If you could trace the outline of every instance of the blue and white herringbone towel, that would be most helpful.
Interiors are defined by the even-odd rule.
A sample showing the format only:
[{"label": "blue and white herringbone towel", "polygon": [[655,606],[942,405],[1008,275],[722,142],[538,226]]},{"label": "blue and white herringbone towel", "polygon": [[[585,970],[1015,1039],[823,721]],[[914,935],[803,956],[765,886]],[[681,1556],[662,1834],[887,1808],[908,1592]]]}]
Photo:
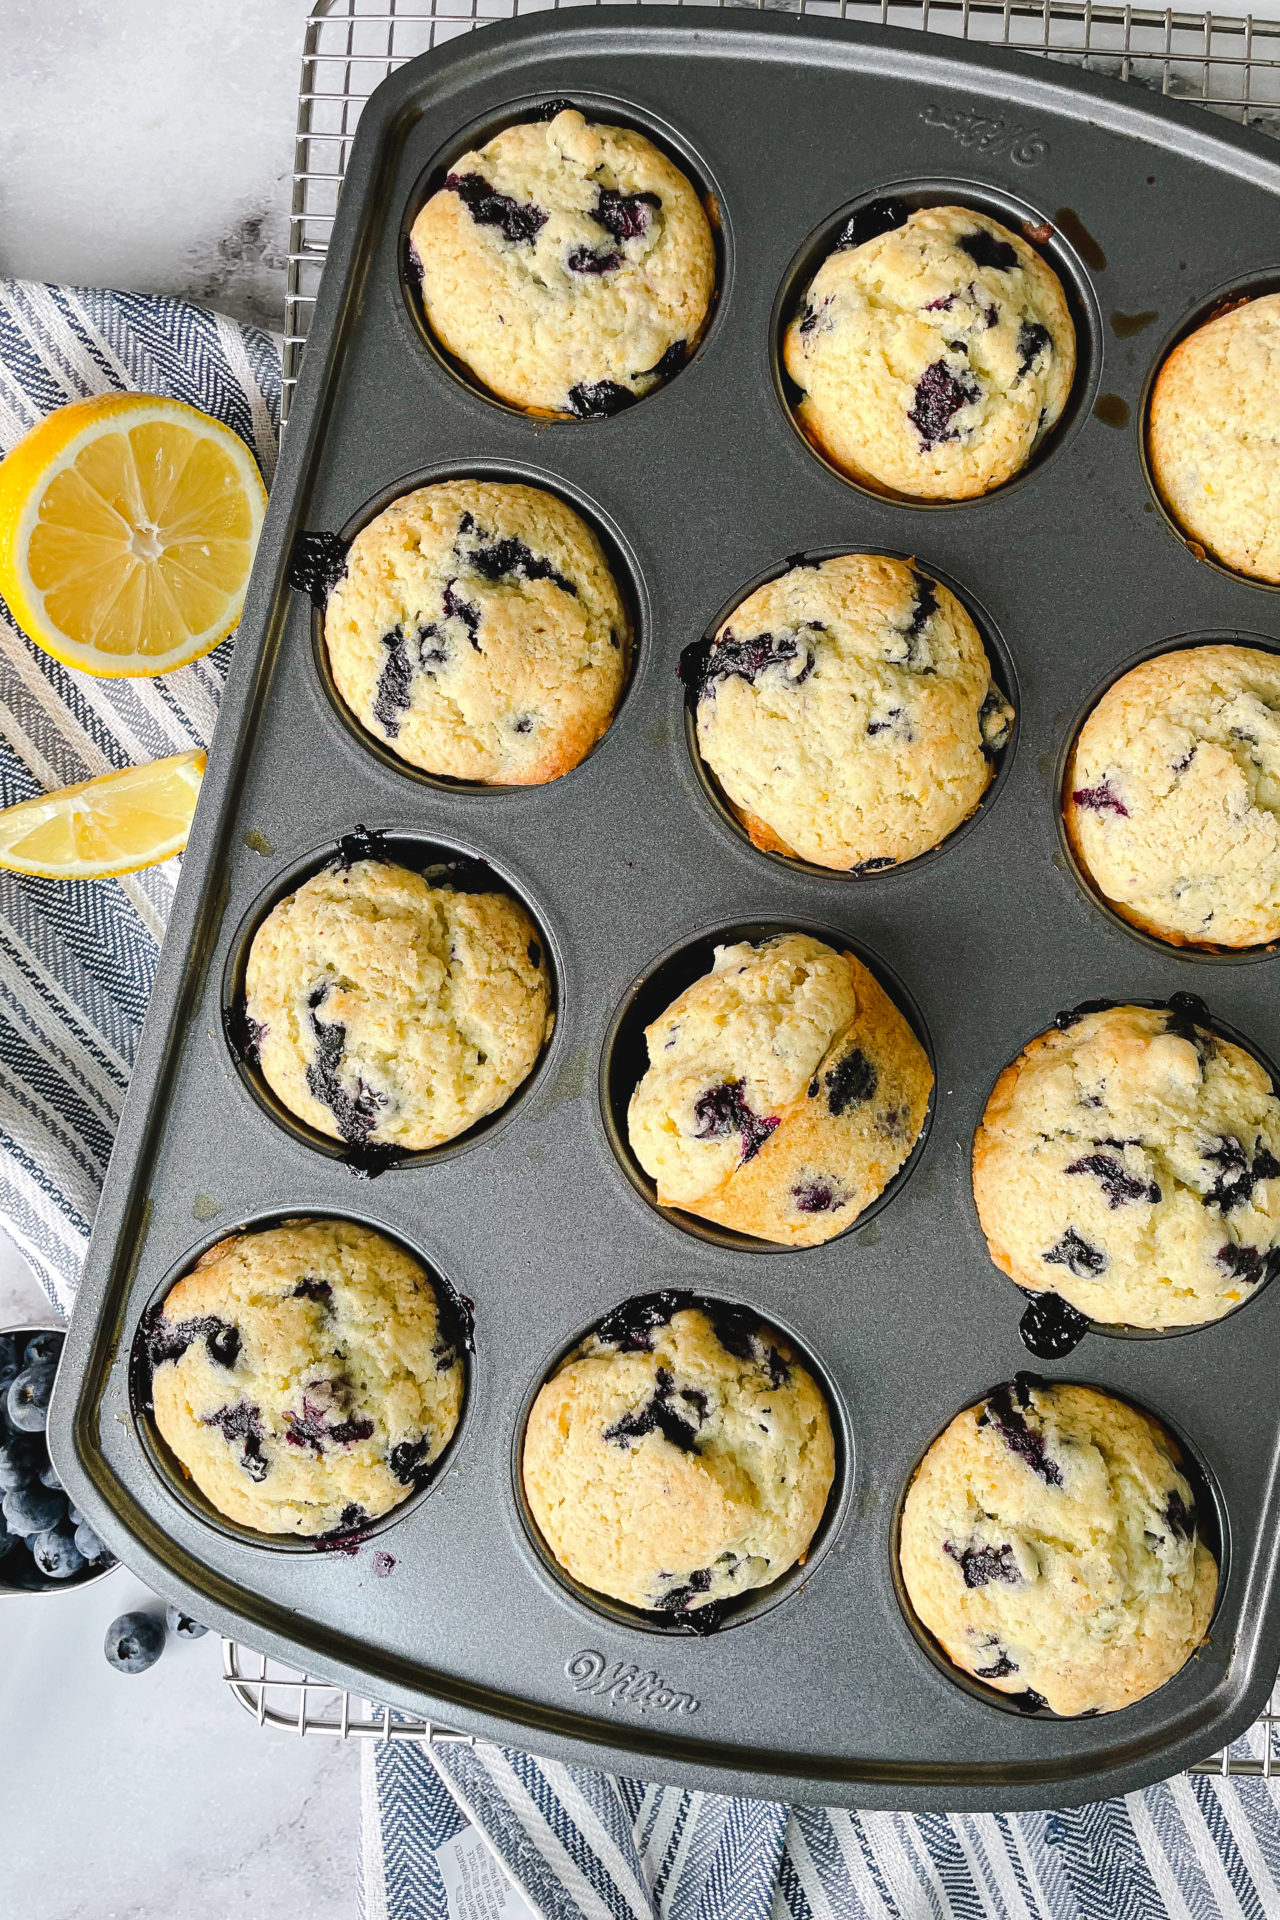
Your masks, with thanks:
[{"label": "blue and white herringbone towel", "polygon": [[[490,1746],[394,1744],[366,1750],[361,1884],[368,1920],[947,1920],[1280,1920],[1280,1807],[1270,1781],[1187,1780],[1074,1812],[1011,1816],[907,1816],[808,1809],[644,1785]],[[174,863],[120,880],[75,885],[0,875],[0,1219],[62,1309],[71,1303],[153,975],[175,877]],[[115,387],[170,394],[221,418],[253,447],[268,483],[273,473],[281,371],[273,338],[171,299],[0,282],[0,452],[62,402]],[[0,601],[0,804],[121,765],[208,743],[233,642],[161,680],[98,681],[62,668],[21,638]]]},{"label": "blue and white herringbone towel", "polygon": [[[76,884],[0,874],[0,1218],[60,1309],[70,1309],[145,1009],[178,870],[176,861],[117,880]],[[54,407],[107,390],[132,389],[175,397],[221,419],[251,445],[268,485],[274,472],[281,375],[279,349],[271,337],[175,299],[0,281],[0,455]],[[0,600],[0,806],[110,770],[209,743],[230,656],[230,639],[201,661],[156,679],[98,679],[64,668],[20,635]]]}]

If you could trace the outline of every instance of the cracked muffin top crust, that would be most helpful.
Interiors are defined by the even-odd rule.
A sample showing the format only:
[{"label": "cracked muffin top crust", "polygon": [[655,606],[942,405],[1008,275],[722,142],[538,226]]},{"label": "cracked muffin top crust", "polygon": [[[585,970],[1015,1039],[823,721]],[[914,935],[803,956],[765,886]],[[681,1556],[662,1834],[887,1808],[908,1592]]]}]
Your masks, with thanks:
[{"label": "cracked muffin top crust", "polygon": [[422,305],[436,337],[494,393],[514,406],[584,418],[615,413],[663,383],[681,367],[705,328],[715,287],[715,252],[708,218],[688,178],[653,143],[632,129],[588,122],[578,110],[565,106],[552,119],[507,127],[482,149],[462,156],[416,218],[411,235],[411,267],[420,274]]},{"label": "cracked muffin top crust", "polygon": [[784,338],[784,367],[803,394],[798,417],[806,433],[839,469],[873,487],[923,499],[962,499],[980,495],[1014,477],[1056,423],[1066,405],[1075,372],[1075,332],[1061,284],[1052,268],[1024,239],[987,216],[957,205],[915,210],[888,201],[854,215],[810,283]]},{"label": "cracked muffin top crust", "polygon": [[1103,695],[1082,726],[1068,766],[1062,810],[1069,841],[1082,867],[1114,909],[1130,923],[1175,945],[1248,947],[1280,938],[1280,656],[1255,647],[1210,645],[1167,652],[1132,668]]},{"label": "cracked muffin top crust", "polygon": [[171,1290],[146,1330],[156,1424],[164,1440],[204,1495],[226,1517],[259,1533],[314,1536],[356,1528],[388,1512],[425,1483],[459,1422],[467,1378],[460,1332],[422,1263],[375,1230],[337,1219],[306,1219],[234,1234],[211,1248]]},{"label": "cracked muffin top crust", "polygon": [[1217,1564],[1199,1529],[1195,1499],[1174,1441],[1152,1417],[1092,1387],[1043,1382],[1023,1373],[956,1417],[925,1455],[904,1502],[898,1550],[903,1577],[915,1614],[958,1668],[1031,1709],[1047,1707],[1063,1716],[1114,1711],[1146,1696],[1177,1673],[1206,1636],[1217,1590]]},{"label": "cracked muffin top crust", "polygon": [[696,675],[698,747],[755,844],[837,870],[871,871],[910,859],[939,843],[974,810],[992,778],[994,758],[1010,738],[1014,710],[995,685],[980,635],[966,610],[951,592],[903,560],[878,555],[848,554],[793,569],[748,596],[683,671]]},{"label": "cracked muffin top crust", "polygon": [[926,1118],[933,1081],[926,1053],[901,1012],[862,962],[806,933],[716,947],[713,969],[692,984],[645,1030],[649,1064],[628,1105],[628,1135],[638,1162],[656,1183],[658,1202],[781,1246],[814,1246],[844,1232],[884,1189],[909,1156]]},{"label": "cracked muffin top crust", "polygon": [[431,882],[404,867],[373,859],[337,860],[274,907],[254,936],[246,969],[245,1022],[264,1078],[292,1113],[319,1131],[358,1149],[370,1144],[415,1151],[442,1145],[506,1103],[533,1069],[551,1030],[550,979],[540,936],[525,909],[506,893],[461,890]]},{"label": "cracked muffin top crust", "polygon": [[1179,994],[1167,1009],[1122,1006],[1066,1013],[1000,1074],[973,1145],[973,1195],[993,1259],[1021,1288],[1056,1293],[1094,1322],[1149,1328],[1198,1325],[1222,1317],[1280,1269],[1280,1102],[1263,1067],[1249,1052],[1210,1031],[1205,1010],[1193,997]]},{"label": "cracked muffin top crust", "polygon": [[532,785],[554,780],[578,765],[608,728],[625,683],[632,645],[629,615],[600,542],[582,518],[553,494],[517,483],[463,479],[423,487],[396,500],[357,534],[325,605],[324,639],[337,691],[365,730],[407,762],[437,776],[484,784]]},{"label": "cracked muffin top crust", "polygon": [[824,1395],[784,1339],[747,1310],[670,1290],[625,1303],[602,1322],[544,1383],[531,1410],[523,1445],[522,1476],[534,1521],[559,1562],[582,1585],[645,1610],[683,1616],[773,1582],[805,1555],[822,1516],[834,1477],[834,1440]]}]

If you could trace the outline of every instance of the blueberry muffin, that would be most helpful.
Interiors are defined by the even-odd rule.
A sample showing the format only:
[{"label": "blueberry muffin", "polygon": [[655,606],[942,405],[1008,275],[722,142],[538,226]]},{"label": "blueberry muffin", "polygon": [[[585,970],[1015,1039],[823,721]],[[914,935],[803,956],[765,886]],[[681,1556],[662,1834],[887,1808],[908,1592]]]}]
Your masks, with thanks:
[{"label": "blueberry muffin", "polygon": [[264,1534],[317,1536],[361,1525],[390,1511],[424,1483],[457,1427],[465,1391],[465,1367],[454,1322],[423,1266],[399,1246],[369,1228],[334,1219],[309,1219],[232,1235],[207,1251],[190,1274],[174,1286],[147,1330],[155,1420],[163,1439],[206,1498],[228,1519]]},{"label": "blueberry muffin", "polygon": [[1153,480],[1168,509],[1190,539],[1240,574],[1280,584],[1280,293],[1235,304],[1185,338],[1164,363],[1155,383],[1148,418],[1148,449]]},{"label": "blueberry muffin", "polygon": [[1280,938],[1280,656],[1258,649],[1224,644],[1174,651],[1144,662],[1117,681],[1098,702],[1079,733],[1067,771],[1063,813],[1070,843],[1081,868],[1117,912],[1131,924],[1175,945],[1244,948]]},{"label": "blueberry muffin", "polygon": [[1062,1715],[1110,1712],[1142,1699],[1178,1672],[1205,1637],[1217,1594],[1217,1563],[1198,1530],[1196,1503],[1175,1443],[1152,1417],[1092,1387],[1045,1383],[1023,1373],[956,1417],[923,1458],[904,1503],[899,1545],[902,1576],[915,1614],[957,1668],[1029,1707],[1047,1707]]},{"label": "blueberry muffin", "polygon": [[480,150],[462,156],[419,214],[411,232],[410,263],[421,274],[422,305],[435,336],[489,389],[508,403],[538,412],[586,417],[614,413],[662,383],[681,366],[706,325],[714,289],[715,251],[707,216],[689,179],[644,136],[628,128],[590,123],[572,107],[550,119],[508,127]]},{"label": "blueberry muffin", "polygon": [[1024,1289],[1055,1292],[1092,1321],[1146,1328],[1188,1326],[1214,1320],[1237,1306],[1280,1269],[1280,1102],[1265,1071],[1252,1055],[1210,1031],[1202,1004],[1181,994],[1167,1009],[1127,1005],[1064,1014],[1000,1075],[973,1143],[973,1185],[979,1216],[995,1263]]},{"label": "blueberry muffin", "polygon": [[528,785],[551,781],[577,766],[608,728],[625,682],[631,645],[629,616],[599,541],[578,515],[554,495],[523,484],[457,479],[418,489],[394,502],[356,535],[324,610],[324,640],[338,693],[362,726],[405,761],[432,774],[476,783]]},{"label": "blueberry muffin", "polygon": [[637,1608],[683,1615],[771,1583],[804,1558],[824,1510],[834,1475],[834,1441],[824,1395],[784,1340],[746,1310],[672,1291],[629,1302],[608,1316],[542,1386],[528,1419],[522,1454],[522,1481],[534,1520],[560,1565],[580,1584]]},{"label": "blueberry muffin", "polygon": [[352,1145],[380,1144],[413,1151],[439,1146],[505,1104],[535,1066],[551,1027],[549,976],[540,938],[524,907],[505,893],[468,891],[435,884],[400,866],[373,859],[335,862],[273,908],[253,938],[246,970],[246,1025],[264,1077],[290,1111],[318,1131]]},{"label": "blueberry muffin", "polygon": [[787,933],[760,942],[717,946],[712,970],[689,986],[646,1030],[649,1064],[628,1105],[628,1134],[638,1162],[655,1182],[659,1203],[776,1244],[812,1247],[846,1230],[883,1190],[907,1159],[924,1125],[934,1082],[926,1053],[902,1014],[862,962],[806,933]]},{"label": "blueberry muffin", "polygon": [[870,486],[921,499],[964,499],[982,494],[1015,476],[1061,417],[1076,369],[1074,329],[1061,284],[1050,266],[1024,239],[986,216],[959,206],[907,209],[892,203],[853,218],[812,280],[785,336],[785,370],[803,393],[798,419],[810,439],[844,472]]},{"label": "blueberry muffin", "polygon": [[756,845],[838,870],[872,870],[907,860],[939,843],[975,809],[993,774],[992,757],[1008,741],[1014,712],[995,685],[978,630],[956,597],[903,560],[850,553],[792,570],[754,592],[733,612],[697,660],[697,732],[700,751]]}]

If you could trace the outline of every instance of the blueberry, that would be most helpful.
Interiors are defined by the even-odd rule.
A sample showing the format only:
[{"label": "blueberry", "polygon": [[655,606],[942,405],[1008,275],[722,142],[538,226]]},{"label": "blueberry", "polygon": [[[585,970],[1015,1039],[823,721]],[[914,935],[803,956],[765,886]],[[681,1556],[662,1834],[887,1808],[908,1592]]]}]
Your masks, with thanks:
[{"label": "blueberry", "polygon": [[36,1333],[27,1341],[23,1358],[26,1368],[47,1364],[56,1367],[62,1351],[65,1337],[61,1331],[45,1330]]},{"label": "blueberry", "polygon": [[26,1435],[18,1434],[0,1441],[0,1494],[27,1486],[36,1476],[40,1466],[40,1451],[37,1444]]},{"label": "blueberry", "polygon": [[86,1562],[95,1562],[108,1556],[104,1544],[88,1522],[81,1518],[74,1523],[74,1538],[75,1546]]},{"label": "blueberry", "polygon": [[473,172],[465,174],[449,173],[444,188],[457,194],[476,223],[497,227],[507,241],[514,244],[530,244],[548,220],[548,213],[533,203],[519,203],[512,197],[499,192],[482,176]]},{"label": "blueberry", "polygon": [[27,1368],[16,1377],[9,1387],[7,1399],[7,1411],[10,1424],[16,1431],[28,1433],[42,1432],[46,1426],[48,1409],[54,1381],[55,1370],[53,1366],[46,1364]]},{"label": "blueberry", "polygon": [[[0,1350],[0,1407],[2,1407],[10,1385],[22,1369],[22,1364],[19,1357]],[[0,1418],[0,1429],[4,1421]]]},{"label": "blueberry", "polygon": [[939,360],[926,368],[915,388],[914,403],[907,416],[918,430],[923,450],[928,450],[943,441],[958,438],[958,431],[950,428],[954,414],[981,398],[981,389],[971,373],[965,371],[955,372],[944,361]]},{"label": "blueberry", "polygon": [[62,1485],[56,1469],[51,1460],[47,1460],[40,1468],[37,1476],[42,1486],[49,1489],[62,1491]]},{"label": "blueberry", "polygon": [[67,1507],[65,1496],[60,1492],[30,1485],[6,1492],[0,1506],[8,1531],[26,1538],[55,1527],[65,1518]]},{"label": "blueberry", "polygon": [[164,1651],[165,1633],[160,1621],[148,1613],[132,1612],[121,1616],[112,1623],[105,1636],[104,1651],[109,1664],[119,1671],[130,1674],[141,1673],[152,1667]]},{"label": "blueberry", "polygon": [[977,228],[972,232],[959,238],[958,245],[977,265],[1003,271],[1014,271],[1019,265],[1017,253],[1013,246],[982,228]]},{"label": "blueberry", "polygon": [[74,1527],[79,1525],[83,1521],[84,1517],[77,1508],[73,1504],[69,1504],[68,1509],[68,1519],[70,1524]]},{"label": "blueberry", "polygon": [[1129,818],[1129,811],[1106,779],[1096,785],[1075,790],[1072,794],[1073,804],[1079,808],[1101,812],[1114,812],[1118,817]]},{"label": "blueberry", "polygon": [[71,1578],[85,1566],[85,1557],[71,1535],[59,1528],[52,1528],[37,1535],[31,1542],[31,1553],[37,1567],[46,1578],[59,1581]]},{"label": "blueberry", "polygon": [[0,1334],[0,1368],[10,1361],[16,1366],[20,1366],[22,1351],[21,1337],[14,1333]]},{"label": "blueberry", "polygon": [[204,1636],[208,1631],[207,1627],[173,1605],[167,1605],[166,1610],[166,1620],[169,1631],[179,1638],[193,1640]]}]

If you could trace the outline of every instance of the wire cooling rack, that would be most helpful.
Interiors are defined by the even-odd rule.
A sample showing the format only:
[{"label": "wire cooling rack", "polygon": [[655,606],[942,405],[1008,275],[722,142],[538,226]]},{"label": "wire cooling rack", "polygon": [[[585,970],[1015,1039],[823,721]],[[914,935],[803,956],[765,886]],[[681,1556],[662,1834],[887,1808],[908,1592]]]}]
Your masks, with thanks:
[{"label": "wire cooling rack", "polygon": [[[687,0],[690,5],[725,5],[871,22],[1007,47],[1126,80],[1200,104],[1280,139],[1280,20],[1093,4],[1091,0]],[[317,0],[307,25],[302,64],[287,275],[282,421],[287,422],[346,163],[362,107],[376,87],[408,60],[492,22],[573,6],[618,4],[623,0]],[[223,1639],[223,1677],[234,1699],[262,1725],[301,1735],[388,1741],[467,1741],[469,1737],[356,1696]],[[1253,1727],[1231,1746],[1189,1770],[1195,1774],[1280,1777],[1280,1686]],[[976,147],[998,130],[976,120],[966,142]]]}]

